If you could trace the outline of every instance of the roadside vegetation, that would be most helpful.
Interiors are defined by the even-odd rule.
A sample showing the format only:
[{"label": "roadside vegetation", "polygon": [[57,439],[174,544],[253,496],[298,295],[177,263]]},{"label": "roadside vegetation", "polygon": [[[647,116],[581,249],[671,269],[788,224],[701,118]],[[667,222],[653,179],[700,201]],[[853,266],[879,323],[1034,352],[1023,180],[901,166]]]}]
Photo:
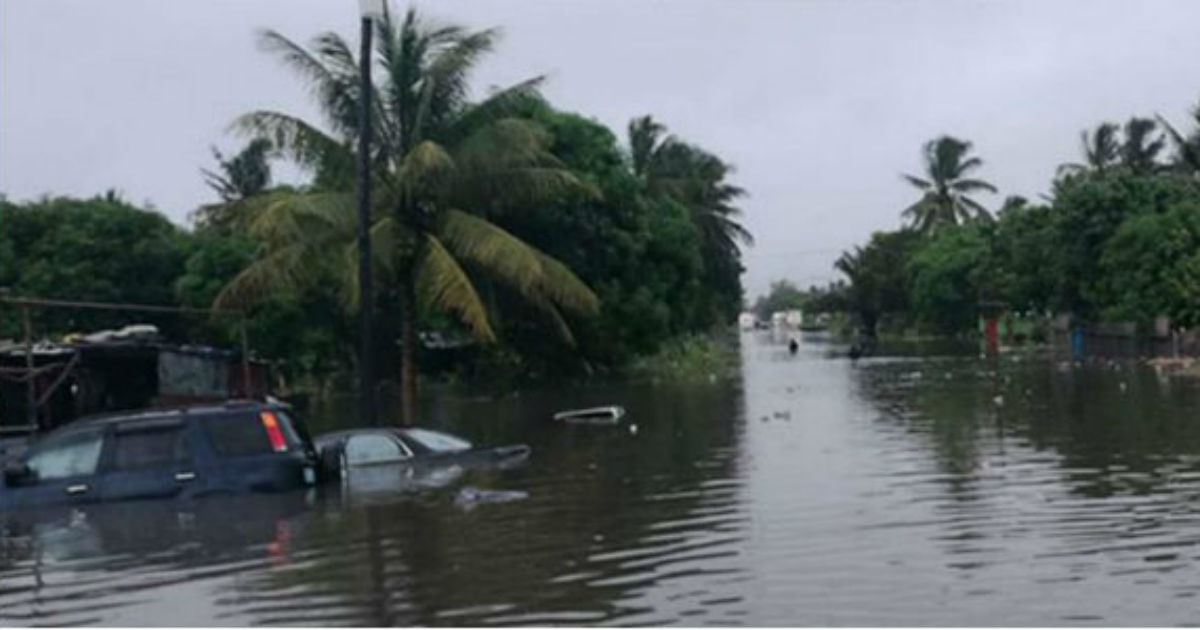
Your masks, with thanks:
[{"label": "roadside vegetation", "polygon": [[1133,322],[1146,327],[1158,316],[1168,316],[1175,328],[1200,326],[1200,102],[1187,123],[1177,126],[1163,117],[1130,119],[1123,125],[1107,122],[1081,134],[1081,161],[1062,165],[1055,174],[1049,195],[1035,201],[1009,195],[989,209],[985,196],[997,197],[998,189],[986,180],[986,165],[967,141],[946,136],[931,141],[922,148],[923,168],[919,175],[901,175],[915,193],[914,204],[899,210],[905,224],[900,230],[875,232],[868,242],[843,253],[833,265],[846,280],[804,291],[780,282],[758,304],[767,313],[782,303],[815,311],[849,313],[860,336],[906,332],[911,335],[963,335],[976,331],[981,303],[999,304],[1022,320],[1046,322],[1052,315],[1067,314],[1082,322]]},{"label": "roadside vegetation", "polygon": [[[259,34],[261,46],[308,86],[322,116],[310,121],[279,111],[251,110],[230,124],[247,145],[229,157],[213,148],[214,163],[201,171],[215,199],[192,212],[191,228],[176,227],[153,208],[135,206],[113,191],[91,199],[50,198],[22,203],[0,201],[0,285],[15,295],[243,309],[248,313],[250,345],[257,354],[280,361],[282,373],[294,383],[317,383],[354,370],[358,310],[371,307],[377,323],[377,363],[384,378],[399,382],[411,401],[420,370],[467,378],[503,368],[506,374],[546,379],[623,372],[639,360],[731,324],[741,307],[741,251],[752,239],[739,222],[741,190],[731,182],[732,167],[717,156],[671,133],[650,115],[633,119],[622,136],[584,115],[557,109],[540,94],[541,76],[479,96],[471,88],[471,70],[499,44],[498,32],[437,23],[411,10],[378,21],[374,54],[374,140],[370,148],[373,200],[371,232],[376,303],[362,305],[356,290],[355,173],[359,73],[356,46],[334,33],[320,34],[305,45],[269,30]],[[235,345],[238,331],[228,320],[148,317],[174,337]],[[38,318],[38,333],[52,335],[114,324],[112,315],[49,313]],[[286,160],[306,172],[306,181],[284,185],[273,182],[271,165]],[[450,363],[421,341],[433,335],[456,343]],[[16,313],[0,312],[0,339],[21,336]]]}]

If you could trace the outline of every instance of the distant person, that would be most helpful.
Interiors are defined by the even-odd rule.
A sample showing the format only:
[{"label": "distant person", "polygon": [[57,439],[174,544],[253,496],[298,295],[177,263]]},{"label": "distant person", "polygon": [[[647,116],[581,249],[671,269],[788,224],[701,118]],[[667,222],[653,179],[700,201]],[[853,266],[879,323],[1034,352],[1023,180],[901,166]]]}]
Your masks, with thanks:
[{"label": "distant person", "polygon": [[795,338],[791,338],[789,341],[788,346],[790,354],[794,355],[798,353],[799,345]]}]

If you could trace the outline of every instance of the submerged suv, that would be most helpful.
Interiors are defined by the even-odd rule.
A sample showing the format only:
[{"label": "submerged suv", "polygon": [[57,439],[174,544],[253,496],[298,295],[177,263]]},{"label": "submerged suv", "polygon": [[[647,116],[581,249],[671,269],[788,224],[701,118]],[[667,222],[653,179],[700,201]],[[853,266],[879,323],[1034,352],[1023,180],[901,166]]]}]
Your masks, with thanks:
[{"label": "submerged suv", "polygon": [[242,493],[284,491],[316,483],[316,456],[305,428],[280,405],[248,401],[238,401],[215,405],[130,412],[81,419],[36,440],[18,460],[6,463],[0,493],[0,508],[54,505]]}]

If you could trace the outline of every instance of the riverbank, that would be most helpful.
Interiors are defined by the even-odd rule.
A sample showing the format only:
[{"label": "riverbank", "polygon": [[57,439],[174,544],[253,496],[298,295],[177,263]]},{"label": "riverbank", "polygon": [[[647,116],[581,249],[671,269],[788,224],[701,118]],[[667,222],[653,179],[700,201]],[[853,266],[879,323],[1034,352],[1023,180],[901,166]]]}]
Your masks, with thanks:
[{"label": "riverbank", "polygon": [[736,375],[740,366],[740,358],[738,349],[739,339],[735,333],[723,331],[718,333],[689,335],[669,340],[654,354],[636,359],[624,372],[626,376],[634,380],[689,382],[713,382],[730,379]]}]

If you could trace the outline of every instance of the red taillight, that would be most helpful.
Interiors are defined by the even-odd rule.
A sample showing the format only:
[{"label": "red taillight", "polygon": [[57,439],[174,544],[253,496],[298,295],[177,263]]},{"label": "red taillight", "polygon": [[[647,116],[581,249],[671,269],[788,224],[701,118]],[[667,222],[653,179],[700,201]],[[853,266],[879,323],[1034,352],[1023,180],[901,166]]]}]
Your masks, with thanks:
[{"label": "red taillight", "polygon": [[289,449],[279,425],[276,415],[270,411],[264,411],[260,413],[261,421],[268,435],[272,447],[275,452],[285,452]]}]

